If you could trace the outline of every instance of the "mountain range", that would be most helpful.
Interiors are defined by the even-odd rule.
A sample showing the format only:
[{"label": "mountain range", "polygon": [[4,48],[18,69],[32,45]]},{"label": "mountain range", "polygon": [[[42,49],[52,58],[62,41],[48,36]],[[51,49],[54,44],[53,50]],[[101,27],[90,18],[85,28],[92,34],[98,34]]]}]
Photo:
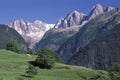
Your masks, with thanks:
[{"label": "mountain range", "polygon": [[[94,6],[92,10],[89,15],[85,15],[84,13],[81,13],[75,10],[73,11],[64,18],[59,19],[57,23],[55,24],[48,24],[41,21],[37,20],[33,22],[23,21],[25,20],[19,19],[21,20],[16,20],[8,25],[10,27],[16,30],[24,39],[29,46],[29,48],[34,48],[34,46],[37,50],[36,45],[42,45],[40,44],[39,44],[44,35],[48,30],[58,28],[56,29],[61,28],[73,27],[74,26],[81,27],[87,23],[88,21],[97,16],[107,11],[110,11],[115,8],[111,7],[106,8],[108,9],[103,9],[103,8],[100,4],[96,4],[98,5]],[[60,46],[62,43],[59,45]],[[46,46],[48,46],[47,44]],[[57,50],[56,48],[55,50]]]},{"label": "mountain range", "polygon": [[[62,45],[57,51],[62,59],[61,59],[63,63],[69,63],[69,62],[71,58],[72,57],[78,53],[80,49],[84,49],[86,45],[87,46],[92,41],[97,38],[106,34],[111,30],[114,29],[115,26],[120,23],[120,8],[117,8],[110,11],[106,12],[105,12],[102,14],[92,19],[82,27],[78,33],[63,44]],[[84,64],[83,65],[81,61],[82,66],[90,67],[90,68],[94,68],[96,65],[97,67],[98,65],[99,64],[95,64],[94,63],[94,67],[92,66],[91,65],[89,66]],[[88,52],[79,56],[83,56],[83,55],[86,56],[91,53],[93,52]],[[100,60],[104,59],[102,58],[98,60],[101,61],[102,64],[100,65],[104,66],[104,64],[105,63]],[[90,57],[86,59],[90,60],[88,59],[95,56],[91,54],[91,56],[88,56]],[[100,66],[98,67],[96,68],[98,69],[104,69]],[[117,56],[115,53],[117,52],[111,54]],[[106,62],[110,61],[111,60],[107,59]],[[107,55],[104,55],[104,58],[107,57]],[[85,60],[85,58],[82,58],[83,60],[84,62]],[[78,57],[77,61],[79,58],[81,59],[81,57],[79,57]],[[104,67],[105,70],[108,67]],[[112,63],[112,59],[111,62],[108,63]],[[118,47],[117,44],[116,47]],[[109,51],[109,50],[110,49],[106,50]],[[116,61],[119,62],[119,60]],[[80,63],[79,60],[78,63]],[[78,64],[76,63],[75,63],[76,65]],[[108,53],[103,53],[106,54]],[[106,65],[108,66],[107,63]],[[87,63],[86,61],[85,63]]]},{"label": "mountain range", "polygon": [[64,28],[78,25],[81,27],[84,25],[90,20],[96,17],[97,16],[98,16],[103,13],[106,12],[110,11],[116,8],[111,7],[107,7],[105,10],[100,4],[98,4],[94,6],[91,11],[89,15],[87,15],[83,13],[81,13],[75,10],[73,11],[64,18],[59,19],[55,26],[55,28]]},{"label": "mountain range", "polygon": [[[63,61],[65,61],[70,57],[66,56],[68,57],[66,58],[67,57],[63,56],[68,54],[70,56],[71,56],[79,50],[79,48],[83,47],[87,44],[92,40],[94,39],[103,32],[111,29],[116,25],[119,23],[120,23],[119,18],[119,8],[115,8],[117,9],[114,9],[110,11],[104,12],[105,13],[98,15],[100,16],[97,16],[89,21],[88,23],[83,26],[77,34],[70,39],[64,44],[61,44],[63,45],[59,48],[58,53],[65,58],[66,60],[63,59]],[[99,31],[100,30],[102,31]]]},{"label": "mountain range", "polygon": [[54,27],[54,24],[49,24],[42,22],[38,20],[37,20],[33,22],[28,22],[21,19],[20,20],[16,20],[7,26],[9,26],[9,27],[14,29],[23,37],[26,42],[27,44],[28,42],[29,48],[33,48],[35,45],[37,43],[41,40],[45,33],[46,32],[50,29]]},{"label": "mountain range", "polygon": [[[109,7],[106,9],[104,9],[100,4],[96,4],[98,5],[94,6],[89,15],[85,15],[84,13],[81,13],[75,10],[73,11],[64,18],[59,19],[57,23],[55,25],[53,29],[47,32],[40,42],[36,44],[38,45],[35,46],[35,50],[41,49],[43,48],[47,48],[52,50],[57,51],[60,46],[71,37],[77,33],[82,26],[83,26],[92,19],[97,16],[98,16],[103,13],[108,12],[114,9],[113,7]],[[69,36],[70,35],[72,36]]]},{"label": "mountain range", "polygon": [[[16,20],[8,25],[11,30],[11,28],[13,29],[22,36],[21,39],[23,39],[22,43],[23,42],[28,45],[29,48],[32,48],[36,50],[34,51],[38,51],[40,49],[46,48],[57,52],[61,59],[59,60],[63,63],[75,65],[85,66],[85,67],[97,69],[108,69],[109,65],[110,67],[112,63],[116,62],[120,63],[119,54],[119,36],[116,34],[119,34],[120,18],[120,8],[108,7],[105,10],[99,3],[92,8],[91,12],[87,15],[76,10],[74,10],[70,13],[64,18],[60,18],[57,22],[56,24],[48,24],[38,20],[31,22],[25,21],[21,19],[20,20]],[[109,47],[109,46],[113,46],[114,47]],[[21,42],[20,40],[19,43],[21,43]],[[102,59],[105,58],[107,59]]]}]

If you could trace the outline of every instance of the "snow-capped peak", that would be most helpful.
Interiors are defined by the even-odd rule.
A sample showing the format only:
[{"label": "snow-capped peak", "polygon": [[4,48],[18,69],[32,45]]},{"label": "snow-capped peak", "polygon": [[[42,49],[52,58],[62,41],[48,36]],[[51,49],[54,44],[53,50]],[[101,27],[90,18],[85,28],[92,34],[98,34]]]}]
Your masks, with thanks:
[{"label": "snow-capped peak", "polygon": [[43,22],[39,20],[37,20],[33,22],[26,22],[22,19],[18,20],[16,20],[12,23],[9,25],[8,26],[14,29],[24,38],[26,42],[30,43],[29,47],[31,48],[34,47],[35,44],[39,42],[42,38],[44,36],[45,32],[54,27],[54,24],[48,24]]},{"label": "snow-capped peak", "polygon": [[43,22],[39,20],[35,20],[37,21],[34,21],[34,23],[38,23],[43,24]]},{"label": "snow-capped peak", "polygon": [[54,28],[55,24],[45,24],[47,27]]}]

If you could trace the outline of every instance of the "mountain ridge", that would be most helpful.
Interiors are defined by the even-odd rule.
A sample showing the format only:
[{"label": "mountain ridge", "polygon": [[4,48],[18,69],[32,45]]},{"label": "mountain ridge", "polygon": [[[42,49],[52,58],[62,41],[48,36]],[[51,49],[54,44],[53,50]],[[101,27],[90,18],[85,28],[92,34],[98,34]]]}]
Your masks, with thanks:
[{"label": "mountain ridge", "polygon": [[[71,13],[69,14],[64,18],[59,19],[54,28],[56,29],[53,29],[47,32],[46,33],[41,40],[42,41],[39,41],[34,48],[36,49],[34,50],[38,50],[43,48],[47,48],[51,50],[56,51],[60,48],[61,45],[65,43],[64,41],[68,40],[67,38],[68,36],[66,35],[70,35],[66,32],[68,32],[68,29],[72,31],[70,32],[73,32],[73,35],[71,34],[72,36],[70,37],[69,38],[69,39],[79,31],[82,27],[82,25],[83,27],[85,23],[86,25],[88,21],[89,22],[90,20],[95,19],[94,18],[96,15],[96,17],[103,14],[104,13],[107,12],[110,13],[108,12],[114,9],[112,8],[114,7],[109,7],[108,6],[107,11],[105,10],[107,9],[103,9],[104,8],[99,4],[98,4],[94,7],[93,8],[91,12],[92,13],[94,12],[99,11],[99,7],[101,8],[100,11],[102,8],[102,13],[101,11],[100,13],[98,12],[97,13],[97,14],[93,16],[89,18],[91,19],[89,20],[88,18],[89,14],[88,16],[82,13],[79,13],[79,12],[75,10],[71,11]],[[69,24],[70,25],[75,25],[73,26],[68,27],[70,26],[68,26],[68,22],[72,24]],[[68,21],[67,24],[66,23],[64,27],[64,22],[65,22]],[[60,34],[59,30],[63,30]],[[78,29],[76,33],[75,27],[76,28]],[[76,18],[76,16],[77,14],[78,18]],[[64,39],[64,40],[62,39],[63,37]],[[56,33],[53,32],[55,31]],[[58,35],[59,37],[56,36]],[[103,11],[103,10],[105,11],[103,12]],[[81,16],[82,14],[82,18]],[[65,33],[64,31],[65,29]],[[58,26],[60,27],[57,27]],[[69,29],[70,28],[72,29]]]},{"label": "mountain ridge", "polygon": [[76,26],[78,27],[61,28],[54,28],[46,32],[42,39],[39,41],[39,44],[38,42],[34,48],[36,52],[37,50],[46,48],[52,50],[52,51],[56,51],[60,46],[62,44],[65,42],[79,31],[80,27]]},{"label": "mountain ridge", "polygon": [[20,20],[16,20],[12,23],[8,25],[10,27],[16,30],[24,39],[29,45],[30,48],[32,48],[36,45],[35,44],[39,42],[45,33],[45,32],[54,27],[54,24],[48,24],[41,21],[37,20],[33,22],[28,22],[21,19]]},{"label": "mountain ridge", "polygon": [[117,25],[113,28],[113,29],[109,31],[105,34],[105,33],[99,37],[93,40],[83,48],[80,49],[75,55],[70,58],[72,59],[69,59],[68,64],[71,64],[83,66],[96,69],[102,69],[109,70],[110,66],[114,63],[120,63],[120,58],[119,60],[120,54],[119,56],[120,41],[119,43],[120,37],[119,38],[120,30],[120,24],[119,24]]},{"label": "mountain ridge", "polygon": [[29,45],[30,48],[34,48],[36,44],[40,42],[40,41],[44,36],[44,34],[48,31],[53,28],[61,28],[65,29],[63,28],[76,27],[80,27],[80,28],[82,27],[92,19],[104,13],[104,12],[108,12],[114,9],[113,7],[109,7],[106,9],[105,9],[99,4],[98,4],[94,6],[89,15],[87,15],[83,13],[81,13],[76,10],[71,11],[71,13],[70,13],[64,18],[59,19],[57,23],[55,24],[48,24],[41,21],[37,20],[33,22],[31,22],[25,21],[21,19],[20,20],[16,20],[12,23],[7,26],[9,26],[17,31],[24,39]]},{"label": "mountain ridge", "polygon": [[[67,60],[68,59],[76,53],[79,49],[83,47],[87,44],[92,40],[98,36],[99,35],[108,30],[112,30],[110,29],[114,28],[114,26],[120,23],[120,18],[119,11],[120,13],[120,8],[117,8],[115,9],[110,12],[105,12],[105,13],[100,15],[95,18],[90,20],[88,23],[83,26],[77,34],[67,41],[65,42],[67,43],[62,44],[58,50],[59,51],[57,51],[62,58],[62,61],[66,63]],[[67,58],[66,57],[67,55]]]},{"label": "mountain ridge", "polygon": [[[100,16],[98,15],[105,13],[103,12],[108,12],[116,8],[112,7],[110,7],[110,6],[105,9],[103,8],[101,4],[97,4],[94,6],[93,7],[90,13],[87,15],[83,13],[76,10],[71,11],[65,18],[60,18],[57,22],[55,26],[55,28],[64,28],[73,26],[80,25],[80,27],[84,26],[87,22],[90,22],[88,21],[96,17],[96,16]],[[77,14],[77,19],[76,17]]]}]

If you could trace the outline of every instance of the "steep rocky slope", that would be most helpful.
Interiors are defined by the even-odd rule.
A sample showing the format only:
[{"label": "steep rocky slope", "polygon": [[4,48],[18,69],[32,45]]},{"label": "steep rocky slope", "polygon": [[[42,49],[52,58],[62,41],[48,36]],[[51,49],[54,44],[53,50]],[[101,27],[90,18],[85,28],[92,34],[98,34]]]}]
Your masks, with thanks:
[{"label": "steep rocky slope", "polygon": [[83,13],[79,12],[75,10],[73,11],[64,18],[59,19],[55,26],[55,28],[61,28],[72,27],[78,25],[80,26],[78,27],[81,27],[91,20],[92,19],[96,17],[96,16],[100,16],[98,15],[105,13],[103,12],[107,12],[110,11],[114,9],[113,7],[107,7],[107,9],[105,9],[101,6],[103,5],[98,4],[94,6],[93,7],[89,15],[87,15]]},{"label": "steep rocky slope", "polygon": [[97,37],[102,34],[104,35],[103,32],[106,32],[112,29],[113,27],[114,29],[114,26],[120,23],[120,8],[115,8],[117,9],[114,9],[111,11],[106,12],[100,15],[95,18],[90,20],[88,23],[83,26],[77,34],[67,41],[65,42],[67,43],[62,44],[62,46],[58,49],[57,53],[58,52],[62,59],[61,58],[62,62],[66,63],[68,59],[72,57],[76,52],[78,52],[79,49],[84,47],[86,45],[91,41],[95,39]]},{"label": "steep rocky slope", "polygon": [[[43,38],[35,47],[36,51],[37,49],[46,48],[56,51],[59,47],[60,45],[61,47],[61,43],[62,45],[65,41],[69,40],[67,39],[71,37],[80,30],[78,29],[80,28],[92,19],[95,18],[95,17],[100,15],[106,11],[106,12],[109,11],[110,11],[114,8],[110,7],[108,7],[105,11],[103,8],[100,4],[98,4],[94,6],[92,10],[88,16],[75,10],[73,11],[64,18],[59,19],[55,26],[55,29],[53,29],[47,32]],[[72,36],[69,36],[70,35]]]},{"label": "steep rocky slope", "polygon": [[61,46],[59,45],[61,45],[74,35],[79,31],[80,27],[76,26],[78,27],[73,27],[67,28],[63,29],[65,28],[53,29],[52,29],[47,32],[46,33],[42,39],[35,47],[35,49],[36,51],[40,49],[45,48],[55,51]]},{"label": "steep rocky slope", "polygon": [[64,18],[59,19],[55,26],[55,28],[65,28],[74,26],[79,25],[83,25],[82,19],[83,20],[85,18],[85,14],[79,12],[75,10],[76,11],[73,11]]},{"label": "steep rocky slope", "polygon": [[120,63],[120,52],[119,54],[120,50],[120,34],[119,36],[120,32],[120,24],[116,26],[111,30],[106,33],[103,34],[105,35],[102,35],[96,39],[92,41],[83,48],[79,48],[81,49],[70,59],[69,59],[68,63],[71,64],[83,66],[90,68],[99,69],[106,69],[108,70],[113,63]]}]

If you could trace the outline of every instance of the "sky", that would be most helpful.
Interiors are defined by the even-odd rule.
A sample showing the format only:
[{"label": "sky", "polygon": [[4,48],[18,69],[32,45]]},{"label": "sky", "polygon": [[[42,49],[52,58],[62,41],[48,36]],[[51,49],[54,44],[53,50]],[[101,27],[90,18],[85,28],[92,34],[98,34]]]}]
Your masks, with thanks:
[{"label": "sky", "polygon": [[0,24],[8,24],[14,21],[15,20],[19,19],[23,19],[23,20],[32,22],[36,20],[40,20],[44,22],[52,24],[57,22],[58,19],[63,17],[63,18],[72,11],[75,10],[76,10],[83,13],[88,14],[89,14],[89,13],[94,5],[99,4],[100,4],[105,8],[109,6],[118,7],[120,7],[120,0],[0,0]]}]

